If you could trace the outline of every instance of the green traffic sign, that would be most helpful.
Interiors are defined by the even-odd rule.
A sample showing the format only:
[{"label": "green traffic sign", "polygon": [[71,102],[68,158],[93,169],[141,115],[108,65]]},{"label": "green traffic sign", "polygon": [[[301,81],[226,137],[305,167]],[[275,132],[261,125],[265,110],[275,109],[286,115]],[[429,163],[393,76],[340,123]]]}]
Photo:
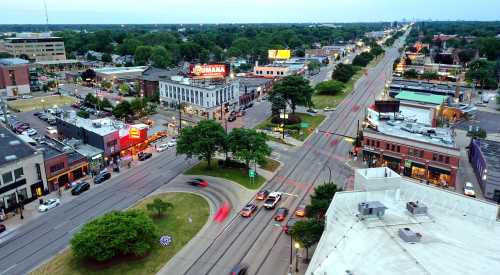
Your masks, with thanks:
[{"label": "green traffic sign", "polygon": [[300,123],[300,127],[303,128],[308,128],[309,127],[309,123],[305,122],[301,122],[303,123]]},{"label": "green traffic sign", "polygon": [[254,178],[255,176],[255,170],[251,169],[249,171],[249,177]]}]

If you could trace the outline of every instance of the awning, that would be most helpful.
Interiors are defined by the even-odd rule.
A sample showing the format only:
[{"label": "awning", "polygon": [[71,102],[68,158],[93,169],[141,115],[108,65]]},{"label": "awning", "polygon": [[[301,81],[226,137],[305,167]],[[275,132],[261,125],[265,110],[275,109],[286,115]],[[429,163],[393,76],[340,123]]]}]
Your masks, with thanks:
[{"label": "awning", "polygon": [[399,157],[394,156],[383,153],[383,158],[390,161],[394,161],[401,162],[401,158]]},{"label": "awning", "polygon": [[449,168],[444,167],[428,166],[428,170],[432,172],[444,174],[448,174],[449,175],[451,173],[451,169]]}]

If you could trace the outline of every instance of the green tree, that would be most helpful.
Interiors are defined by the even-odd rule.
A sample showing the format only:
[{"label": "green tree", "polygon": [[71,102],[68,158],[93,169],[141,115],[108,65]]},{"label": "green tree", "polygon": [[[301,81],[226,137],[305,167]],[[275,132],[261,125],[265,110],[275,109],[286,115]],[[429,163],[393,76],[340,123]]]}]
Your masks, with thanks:
[{"label": "green tree", "polygon": [[83,227],[71,240],[71,247],[75,256],[85,259],[89,259],[97,261],[105,261],[121,255],[129,255],[142,256],[148,253],[154,246],[157,240],[157,228],[149,217],[143,211],[131,210],[123,212],[113,211],[86,224]]},{"label": "green tree", "polygon": [[409,78],[417,78],[418,76],[418,74],[416,70],[414,69],[410,69],[404,72],[404,77]]},{"label": "green tree", "polygon": [[266,144],[267,136],[263,133],[259,133],[254,129],[236,128],[231,131],[228,138],[228,142],[229,148],[235,158],[240,160],[244,162],[249,169],[250,161],[254,160],[258,163],[265,163],[266,157],[270,155],[272,151],[270,147]]},{"label": "green tree", "polygon": [[372,54],[367,52],[363,52],[355,57],[353,60],[352,65],[357,66],[365,67],[366,66],[373,60],[375,56]]},{"label": "green tree", "polygon": [[345,83],[349,81],[354,74],[356,73],[357,69],[357,67],[352,66],[354,65],[339,63],[336,67],[332,74],[332,78],[333,80],[337,80]]},{"label": "green tree", "polygon": [[315,72],[319,71],[321,67],[321,63],[319,61],[315,60],[311,60],[308,64],[307,66],[309,71],[314,72]]},{"label": "green tree", "polygon": [[422,73],[421,77],[424,79],[430,80],[434,80],[439,78],[439,76],[436,72],[430,71],[424,71],[426,72]]},{"label": "green tree", "polygon": [[152,203],[147,204],[146,206],[148,210],[152,212],[156,212],[157,217],[162,217],[165,212],[169,209],[171,209],[175,206],[172,203],[165,201],[159,198],[155,198]]},{"label": "green tree", "polygon": [[343,91],[345,87],[345,83],[335,80],[329,80],[319,83],[315,88],[317,93],[321,94],[334,95]]},{"label": "green tree", "polygon": [[286,100],[287,100],[292,109],[292,113],[295,113],[296,107],[297,105],[306,106],[311,103],[311,99],[313,91],[308,81],[301,76],[294,75],[285,77],[279,81],[275,84],[271,93],[280,95]]},{"label": "green tree", "polygon": [[314,192],[310,197],[312,202],[306,207],[306,215],[310,218],[314,218],[319,220],[323,220],[326,212],[335,194],[339,190],[334,183],[326,183],[315,187]]},{"label": "green tree", "polygon": [[125,100],[120,103],[116,105],[113,109],[112,114],[118,119],[126,118],[127,117],[133,114],[130,104],[127,100]]},{"label": "green tree", "polygon": [[97,104],[98,99],[97,98],[94,94],[90,93],[88,93],[84,99],[84,105],[89,106],[95,107]]},{"label": "green tree", "polygon": [[153,63],[153,67],[154,66],[158,68],[166,68],[170,65],[172,64],[172,57],[170,53],[162,46],[156,46],[152,49],[152,53],[150,58]]},{"label": "green tree", "polygon": [[112,108],[113,106],[110,101],[106,98],[103,98],[103,100],[101,100],[99,106],[100,104],[100,108]]},{"label": "green tree", "polygon": [[177,143],[177,154],[185,154],[189,157],[197,156],[200,159],[206,160],[209,170],[211,167],[211,162],[216,152],[223,149],[226,133],[220,124],[212,120],[203,120],[193,127],[184,128],[180,134]]},{"label": "green tree", "polygon": [[77,112],[77,116],[87,119],[89,118],[90,114],[88,112],[81,110]]},{"label": "green tree", "polygon": [[466,79],[470,81],[475,81],[479,87],[486,89],[496,89],[495,70],[494,65],[490,62],[486,60],[481,60],[481,59],[473,62],[469,65],[469,69],[466,73]]},{"label": "green tree", "polygon": [[141,65],[142,66],[148,64],[150,58],[152,54],[152,47],[150,46],[139,46],[138,48],[137,46],[134,56],[134,60],[137,65]]},{"label": "green tree", "polygon": [[139,98],[134,98],[130,103],[131,110],[134,114],[135,116],[142,117],[144,114],[145,104],[144,100],[143,100]]},{"label": "green tree", "polygon": [[104,53],[102,56],[101,61],[106,63],[110,63],[112,62],[112,58],[110,54],[108,53]]},{"label": "green tree", "polygon": [[125,55],[134,55],[136,51],[137,48],[142,45],[142,42],[139,40],[135,38],[126,38],[128,39],[124,39],[123,43],[120,45],[119,50],[120,54]]},{"label": "green tree", "polygon": [[301,244],[302,247],[306,248],[306,260],[310,259],[309,258],[308,253],[308,249],[314,245],[314,244],[318,243],[321,238],[322,234],[324,230],[324,222],[312,219],[308,219],[306,220],[302,220],[298,221],[294,224],[290,230],[291,237]]},{"label": "green tree", "polygon": [[130,88],[128,84],[126,83],[121,83],[119,87],[119,89],[120,93],[124,95],[128,95],[130,92]]}]

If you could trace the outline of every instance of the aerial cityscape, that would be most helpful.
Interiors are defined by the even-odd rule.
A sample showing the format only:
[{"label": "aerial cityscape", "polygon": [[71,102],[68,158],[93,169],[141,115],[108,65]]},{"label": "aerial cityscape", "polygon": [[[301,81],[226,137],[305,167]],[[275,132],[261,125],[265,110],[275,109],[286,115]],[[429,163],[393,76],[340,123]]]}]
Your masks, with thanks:
[{"label": "aerial cityscape", "polygon": [[134,274],[183,275],[274,275],[443,274],[500,275],[500,30],[499,3],[482,0],[459,3],[455,1],[351,1],[217,0],[209,1],[104,1],[21,0],[1,3],[0,32],[0,275]]}]

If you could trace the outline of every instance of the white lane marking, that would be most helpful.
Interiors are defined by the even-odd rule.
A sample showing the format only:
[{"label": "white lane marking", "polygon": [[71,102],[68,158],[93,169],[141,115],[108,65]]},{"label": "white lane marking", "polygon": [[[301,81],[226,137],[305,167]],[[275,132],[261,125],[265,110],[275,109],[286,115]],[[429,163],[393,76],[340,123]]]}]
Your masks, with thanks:
[{"label": "white lane marking", "polygon": [[8,271],[16,267],[17,265],[17,263],[13,265],[6,269],[2,272],[0,274],[7,274]]},{"label": "white lane marking", "polygon": [[299,196],[295,194],[285,193],[283,193],[284,195],[293,196],[298,198]]}]

